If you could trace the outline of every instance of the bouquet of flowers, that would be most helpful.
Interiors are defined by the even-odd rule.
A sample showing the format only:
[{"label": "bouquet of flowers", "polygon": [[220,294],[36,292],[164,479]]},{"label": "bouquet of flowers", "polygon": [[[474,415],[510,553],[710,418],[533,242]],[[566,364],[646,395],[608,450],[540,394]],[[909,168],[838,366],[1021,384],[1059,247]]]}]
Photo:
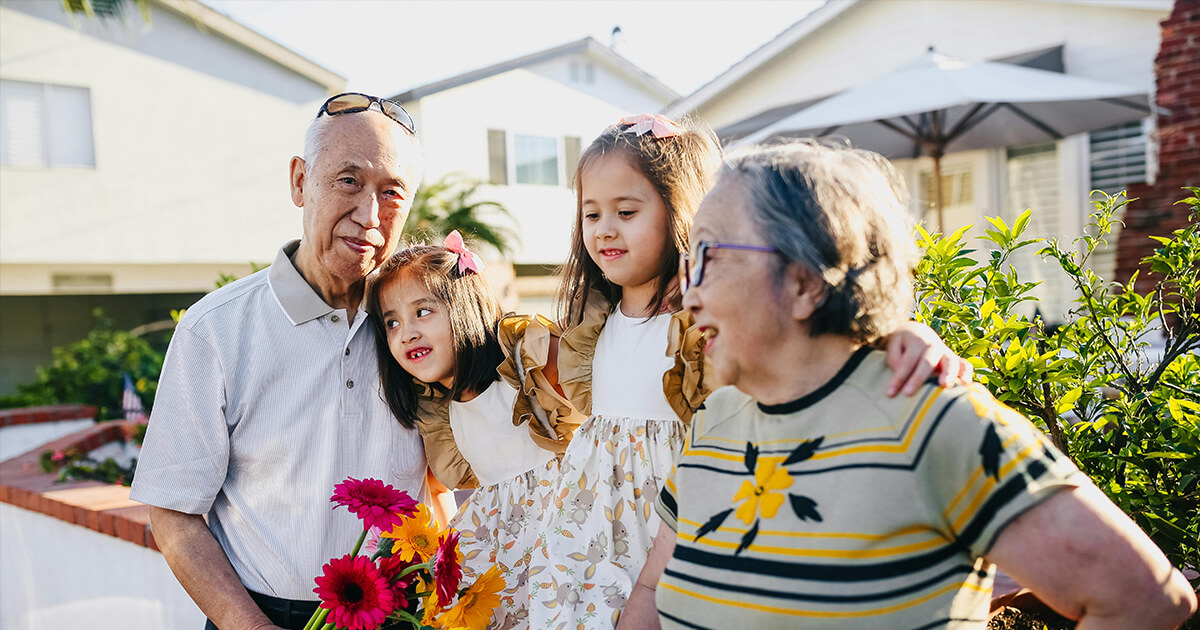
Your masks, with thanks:
[{"label": "bouquet of flowers", "polygon": [[[461,567],[462,555],[458,549],[459,533],[449,528],[441,531],[427,507],[413,500],[408,494],[378,480],[349,478],[336,486],[331,501],[336,509],[343,506],[363,521],[363,530],[351,552],[324,565],[322,575],[316,578],[314,591],[322,602],[304,630],[369,630],[412,627],[423,630],[454,629],[482,630],[488,626],[505,584],[495,566],[480,575],[473,584],[463,584]],[[370,532],[376,532],[377,539],[366,545],[369,556],[358,554]]]}]

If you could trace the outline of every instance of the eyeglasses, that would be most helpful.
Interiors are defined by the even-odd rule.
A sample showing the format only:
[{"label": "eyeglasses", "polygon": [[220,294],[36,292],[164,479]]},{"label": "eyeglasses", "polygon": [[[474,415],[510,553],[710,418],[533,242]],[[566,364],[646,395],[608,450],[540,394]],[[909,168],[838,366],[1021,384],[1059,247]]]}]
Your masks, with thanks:
[{"label": "eyeglasses", "polygon": [[[702,241],[697,244],[693,257],[686,253],[680,253],[680,274],[682,290],[686,291],[692,288],[700,286],[703,280],[706,263],[708,259],[708,249],[728,249],[772,253],[781,253],[777,249],[769,247],[724,243],[709,241]],[[696,262],[695,266],[690,266],[693,258]]]},{"label": "eyeglasses", "polygon": [[330,97],[320,108],[317,117],[323,114],[331,116],[367,111],[372,105],[377,103],[381,112],[404,127],[408,132],[415,134],[415,124],[412,118],[404,108],[395,102],[385,99],[360,93],[347,92]]}]

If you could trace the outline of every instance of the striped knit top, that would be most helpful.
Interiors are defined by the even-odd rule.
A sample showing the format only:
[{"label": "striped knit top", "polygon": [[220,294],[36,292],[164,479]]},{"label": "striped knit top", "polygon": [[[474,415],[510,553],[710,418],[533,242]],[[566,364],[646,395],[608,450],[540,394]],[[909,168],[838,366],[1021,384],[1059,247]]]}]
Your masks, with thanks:
[{"label": "striped knit top", "polygon": [[659,514],[677,533],[676,548],[656,591],[663,628],[985,628],[995,567],[983,557],[1005,525],[1061,488],[1086,483],[1086,478],[1023,417],[1001,404],[979,385],[943,389],[929,383],[913,397],[886,398],[883,393],[891,376],[881,352],[862,349],[827,384],[794,402],[765,407],[731,386],[714,392],[695,416],[687,442],[656,503]]}]

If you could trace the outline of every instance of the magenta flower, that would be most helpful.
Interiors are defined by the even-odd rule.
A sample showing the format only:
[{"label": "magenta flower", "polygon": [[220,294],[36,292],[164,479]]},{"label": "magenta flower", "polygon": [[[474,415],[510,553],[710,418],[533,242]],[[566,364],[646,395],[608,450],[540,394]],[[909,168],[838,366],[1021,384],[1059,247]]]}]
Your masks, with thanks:
[{"label": "magenta flower", "polygon": [[403,522],[404,517],[410,517],[416,514],[418,503],[403,491],[399,491],[379,480],[369,478],[361,480],[347,478],[344,482],[335,486],[335,492],[330,500],[340,506],[344,506],[364,522],[366,528],[374,527],[386,531]]},{"label": "magenta flower", "polygon": [[458,552],[459,532],[452,530],[448,530],[441,540],[433,561],[434,565],[433,570],[435,585],[439,602],[451,602],[462,579],[461,559]]},{"label": "magenta flower", "polygon": [[349,630],[365,630],[377,628],[397,606],[396,595],[388,581],[367,557],[349,555],[332,560],[323,567],[323,575],[316,578],[317,587],[313,590],[321,600],[320,607],[330,611],[328,620],[337,627]]}]

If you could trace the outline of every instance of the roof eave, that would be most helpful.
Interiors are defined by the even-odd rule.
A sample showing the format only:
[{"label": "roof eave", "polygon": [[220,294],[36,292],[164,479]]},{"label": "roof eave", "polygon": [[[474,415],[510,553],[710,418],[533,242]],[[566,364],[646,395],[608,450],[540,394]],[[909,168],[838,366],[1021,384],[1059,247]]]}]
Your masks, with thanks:
[{"label": "roof eave", "polygon": [[666,102],[676,99],[679,95],[657,79],[609,48],[604,46],[591,37],[585,38],[501,62],[412,88],[391,97],[391,100],[401,103],[409,103],[429,95],[464,85],[515,69],[542,62],[562,55],[582,53],[596,56],[622,72]]},{"label": "roof eave", "polygon": [[156,4],[195,22],[199,27],[208,29],[267,58],[292,71],[322,86],[331,94],[344,90],[347,79],[244,25],[224,14],[196,0],[153,0]]},{"label": "roof eave", "polygon": [[825,4],[810,13],[758,48],[689,95],[668,106],[665,112],[668,116],[676,117],[693,112],[805,37],[839,16],[857,4],[861,0],[828,0]]}]

